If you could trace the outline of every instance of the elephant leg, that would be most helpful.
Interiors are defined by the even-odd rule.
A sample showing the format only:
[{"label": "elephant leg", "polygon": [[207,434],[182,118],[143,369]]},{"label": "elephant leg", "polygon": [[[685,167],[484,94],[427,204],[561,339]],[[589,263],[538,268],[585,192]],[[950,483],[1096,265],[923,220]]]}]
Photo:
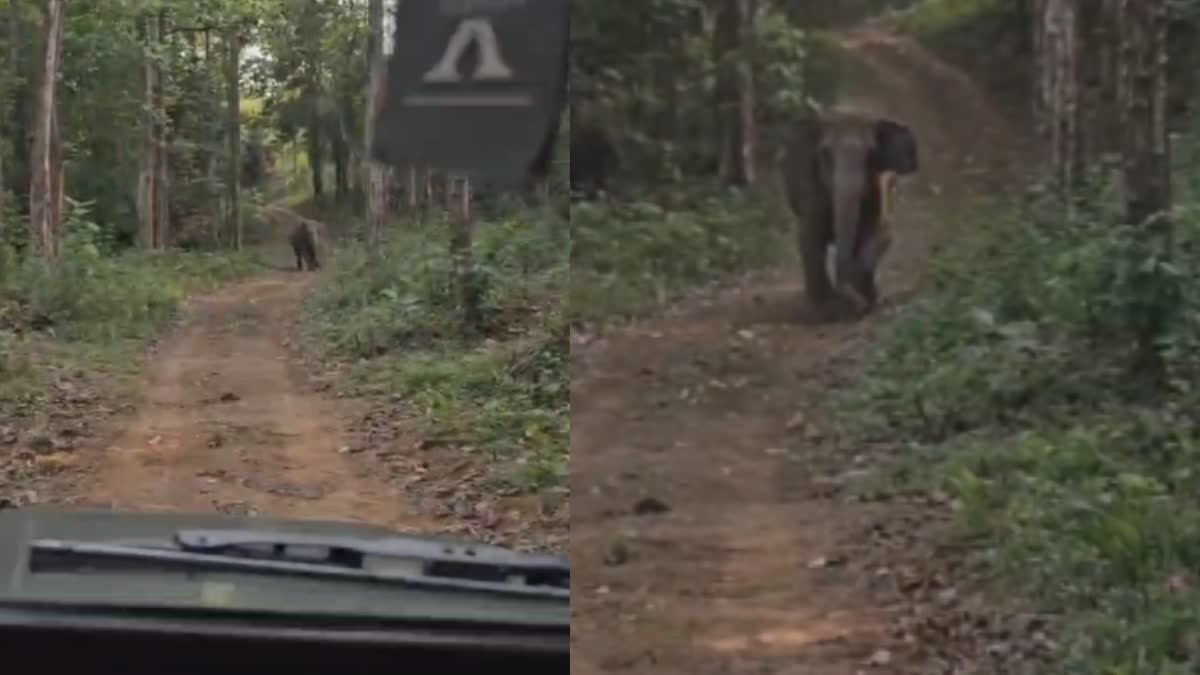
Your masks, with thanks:
[{"label": "elephant leg", "polygon": [[878,291],[876,283],[876,276],[879,264],[892,243],[892,236],[889,228],[885,223],[881,223],[878,228],[867,237],[859,252],[859,270],[860,276],[855,285],[860,294],[873,306],[878,302]]},{"label": "elephant leg", "polygon": [[798,241],[805,278],[805,292],[810,305],[817,309],[827,307],[835,297],[833,286],[828,273],[826,258],[828,248],[831,241],[831,212],[827,207],[812,209],[809,214],[800,224],[798,234]]}]

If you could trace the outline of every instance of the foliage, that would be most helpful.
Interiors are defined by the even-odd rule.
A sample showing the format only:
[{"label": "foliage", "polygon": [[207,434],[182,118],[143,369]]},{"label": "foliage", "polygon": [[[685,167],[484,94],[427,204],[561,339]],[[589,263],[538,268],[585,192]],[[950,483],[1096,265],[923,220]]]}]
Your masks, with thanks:
[{"label": "foliage", "polygon": [[[630,5],[588,0],[572,5],[571,98],[573,108],[587,113],[588,123],[601,125],[615,133],[626,173],[651,179],[671,181],[694,175],[711,173],[716,163],[717,140],[714,98],[719,64],[714,57],[714,17],[711,5],[699,0],[658,0]],[[759,98],[755,112],[764,123],[784,122],[796,109],[806,92],[807,40],[803,31],[773,4],[763,4],[755,23],[754,51],[746,56],[754,63]]]},{"label": "foliage", "polygon": [[424,415],[424,436],[432,442],[450,442],[472,451],[483,451],[504,462],[496,468],[497,478],[531,490],[560,484],[566,479],[569,427],[568,331],[563,302],[569,271],[569,234],[567,222],[550,211],[522,208],[477,224],[475,277],[484,298],[484,327],[481,335],[465,336],[448,282],[450,265],[447,225],[443,220],[397,227],[383,258],[372,258],[355,245],[339,251],[332,279],[312,296],[303,329],[308,342],[334,359],[355,360],[354,376],[363,391],[401,396]]},{"label": "foliage", "polygon": [[[901,474],[950,491],[964,504],[965,524],[997,543],[992,560],[1053,610],[1072,617],[1058,673],[1194,673],[1198,622],[1194,571],[1200,563],[1200,509],[1194,502],[1200,434],[1200,373],[1194,356],[1200,343],[1200,266],[1193,252],[1200,243],[1200,193],[1195,190],[1194,163],[1200,143],[1191,135],[1177,155],[1178,204],[1169,226],[1136,229],[1121,224],[1111,187],[1098,179],[1071,215],[1037,193],[1025,205],[997,215],[989,210],[973,228],[979,236],[948,249],[937,262],[932,292],[897,321],[874,354],[860,390],[847,403],[856,419],[873,421],[869,433],[923,438],[925,448]],[[1141,338],[1153,336],[1151,360]]]},{"label": "foliage", "polygon": [[702,185],[669,198],[673,203],[690,204],[686,209],[668,208],[653,202],[575,204],[572,209],[571,308],[572,320],[597,319],[607,316],[644,312],[662,305],[697,285],[717,281],[733,274],[779,263],[793,250],[790,237],[791,215],[774,213],[760,196],[732,191],[722,194]]},{"label": "foliage", "polygon": [[250,258],[241,255],[175,252],[160,254],[126,251],[113,254],[113,237],[91,218],[88,205],[69,201],[64,252],[54,269],[33,256],[17,259],[8,248],[0,245],[0,259],[16,260],[16,264],[0,266],[0,408],[19,399],[41,396],[48,381],[59,371],[102,371],[111,375],[135,362],[137,346],[160,332],[174,315],[178,304],[187,293],[207,289],[259,269]]},{"label": "foliage", "polygon": [[25,328],[31,323],[50,327],[57,336],[65,339],[99,341],[149,336],[172,316],[177,304],[187,292],[211,287],[218,283],[242,276],[258,268],[247,257],[230,255],[174,253],[159,255],[129,252],[111,256],[112,243],[100,226],[91,220],[86,205],[74,203],[68,214],[66,246],[56,268],[50,268],[38,258],[28,257],[6,271],[0,279],[0,296],[26,318]]},{"label": "foliage", "polygon": [[927,36],[978,23],[980,17],[999,10],[1013,11],[1014,5],[997,0],[918,0],[906,8],[895,13],[896,18],[904,29],[917,34]]}]

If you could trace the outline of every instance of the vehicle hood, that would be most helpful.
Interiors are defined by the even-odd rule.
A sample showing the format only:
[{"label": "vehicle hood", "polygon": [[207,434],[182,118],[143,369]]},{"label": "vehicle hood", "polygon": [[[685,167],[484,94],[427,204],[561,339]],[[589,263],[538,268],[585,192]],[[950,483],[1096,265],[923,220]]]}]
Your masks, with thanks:
[{"label": "vehicle hood", "polygon": [[32,572],[29,567],[30,546],[35,540],[52,539],[100,543],[121,543],[140,540],[170,541],[180,529],[211,529],[368,538],[393,538],[401,535],[386,528],[356,524],[235,517],[211,514],[129,513],[102,511],[70,511],[41,507],[0,511],[0,607],[19,605],[55,605],[75,608],[164,610],[246,615],[266,613],[292,617],[343,618],[424,622],[437,621],[539,626],[569,626],[569,601],[562,598],[524,597],[365,583],[357,581],[203,570],[181,572],[156,570],[108,571]]}]

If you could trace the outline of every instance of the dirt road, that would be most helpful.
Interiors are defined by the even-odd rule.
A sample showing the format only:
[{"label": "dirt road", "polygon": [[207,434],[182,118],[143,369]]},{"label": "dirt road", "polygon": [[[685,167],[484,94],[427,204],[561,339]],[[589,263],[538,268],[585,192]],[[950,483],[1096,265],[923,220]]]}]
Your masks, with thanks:
[{"label": "dirt road", "polygon": [[144,376],[141,404],[99,452],[84,453],[93,465],[76,480],[74,501],[108,508],[254,514],[313,519],[370,522],[412,531],[434,529],[403,493],[380,479],[378,468],[352,454],[359,442],[346,431],[357,410],[354,403],[320,394],[288,352],[292,323],[300,314],[299,304],[317,276],[287,272],[272,272],[187,301],[179,325],[161,343]]},{"label": "dirt road", "polygon": [[[872,335],[898,301],[917,291],[932,243],[953,233],[957,218],[981,189],[1009,183],[1022,155],[1015,136],[966,77],[903,38],[867,29],[842,35],[842,44],[865,64],[869,77],[845,94],[846,102],[909,123],[921,140],[921,173],[902,188],[898,241],[885,261],[880,287],[890,307],[861,323],[813,327],[784,320],[799,301],[800,269],[689,302],[670,315],[588,341],[573,350],[572,449],[573,672],[699,675],[710,673],[850,675],[860,672],[909,672],[907,666],[930,666],[945,650],[912,626],[937,624],[906,582],[935,564],[937,553],[915,538],[914,523],[940,520],[940,514],[911,503],[853,503],[839,489],[871,465],[868,449],[842,447],[821,419],[820,402],[852,373]],[[944,585],[923,585],[929,595],[945,590]],[[944,611],[962,610],[965,599]]]}]

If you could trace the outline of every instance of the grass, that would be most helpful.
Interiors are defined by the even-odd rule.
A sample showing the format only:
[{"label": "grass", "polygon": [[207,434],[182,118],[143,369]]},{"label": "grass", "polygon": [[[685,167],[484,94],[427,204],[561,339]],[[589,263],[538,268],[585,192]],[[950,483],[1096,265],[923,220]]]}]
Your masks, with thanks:
[{"label": "grass", "polygon": [[979,217],[976,238],[953,245],[936,260],[932,291],[903,314],[882,338],[858,387],[842,402],[844,418],[870,436],[904,439],[918,446],[891,476],[900,483],[948,493],[960,502],[964,532],[985,542],[980,554],[1008,579],[1007,594],[1020,589],[1033,602],[1066,618],[1054,673],[1185,673],[1200,669],[1200,588],[1195,575],[1200,563],[1200,421],[1200,371],[1194,359],[1200,344],[1200,266],[1190,252],[1200,243],[1200,196],[1195,179],[1199,145],[1193,135],[1177,146],[1178,205],[1170,228],[1132,228],[1121,225],[1110,186],[1097,180],[1084,204],[1070,217],[1046,197]]},{"label": "grass", "polygon": [[248,256],[204,253],[148,253],[133,251],[110,254],[97,241],[95,228],[77,216],[68,225],[70,234],[58,266],[51,269],[35,258],[19,257],[8,247],[0,248],[0,375],[0,419],[22,406],[38,404],[48,383],[67,374],[110,378],[106,384],[116,391],[134,374],[139,349],[168,325],[182,297],[192,292],[208,289],[259,269]]},{"label": "grass", "polygon": [[493,480],[529,493],[565,485],[569,456],[569,348],[565,301],[569,272],[569,223],[549,211],[524,208],[476,224],[475,283],[482,297],[483,315],[479,332],[465,334],[449,283],[451,273],[446,222],[395,223],[384,257],[374,260],[352,245],[338,250],[334,274],[312,297],[302,331],[309,345],[330,357],[350,364],[350,378],[360,393],[399,398],[420,414],[421,426],[417,431],[425,441],[489,457]]},{"label": "grass", "polygon": [[695,287],[726,278],[733,274],[776,265],[793,257],[789,215],[765,205],[761,196],[697,191],[671,200],[687,207],[669,209],[652,202],[575,204],[572,208],[572,243],[570,289],[570,313],[573,321],[595,321],[644,314],[676,299]]}]

